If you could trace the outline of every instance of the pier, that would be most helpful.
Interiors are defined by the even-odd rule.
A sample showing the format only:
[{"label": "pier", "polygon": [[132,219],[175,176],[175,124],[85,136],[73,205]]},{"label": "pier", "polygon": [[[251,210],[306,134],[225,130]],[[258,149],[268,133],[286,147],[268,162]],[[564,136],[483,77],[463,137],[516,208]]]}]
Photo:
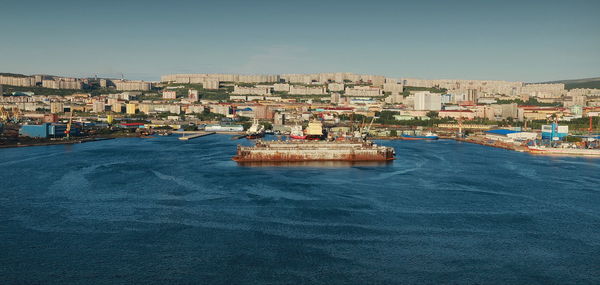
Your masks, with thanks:
[{"label": "pier", "polygon": [[184,141],[185,141],[209,135],[212,135],[216,133],[214,132],[194,131],[173,131],[173,133],[177,134],[181,134],[183,135],[177,139]]}]

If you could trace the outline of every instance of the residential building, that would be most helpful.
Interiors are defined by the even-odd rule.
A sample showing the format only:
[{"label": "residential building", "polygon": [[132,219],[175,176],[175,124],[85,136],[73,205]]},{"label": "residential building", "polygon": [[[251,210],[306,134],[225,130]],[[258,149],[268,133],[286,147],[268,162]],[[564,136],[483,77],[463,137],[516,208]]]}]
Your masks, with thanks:
[{"label": "residential building", "polygon": [[219,89],[220,84],[219,80],[209,79],[207,79],[202,82],[203,86],[203,89],[215,89],[213,90]]},{"label": "residential building", "polygon": [[328,91],[333,92],[340,92],[344,91],[345,86],[343,82],[341,83],[328,83],[327,86]]},{"label": "residential building", "polygon": [[352,87],[346,87],[345,90],[344,95],[347,96],[370,97],[374,97],[383,96],[383,92],[381,88],[370,86],[354,86]]},{"label": "residential building", "polygon": [[126,113],[131,115],[132,114],[136,114],[136,110],[137,108],[136,104],[132,103],[128,103],[127,105],[126,103]]},{"label": "residential building", "polygon": [[177,94],[175,90],[164,90],[162,94],[162,98],[165,99],[169,100],[176,99],[176,96]]},{"label": "residential building", "polygon": [[105,111],[105,104],[103,100],[94,100],[92,104],[92,112],[97,113],[101,113]]},{"label": "residential building", "polygon": [[326,88],[323,86],[312,87],[306,86],[290,85],[289,94],[298,95],[324,95],[328,92],[326,92]]},{"label": "residential building", "polygon": [[428,91],[419,92],[415,93],[414,98],[414,109],[417,110],[438,111],[441,110],[441,95],[436,93],[432,93]]},{"label": "residential building", "polygon": [[193,102],[195,102],[199,101],[199,95],[198,90],[190,89],[188,91],[188,99]]},{"label": "residential building", "polygon": [[403,85],[396,82],[387,82],[383,84],[383,91],[385,92],[389,92],[393,95],[399,94],[403,92]]},{"label": "residential building", "polygon": [[273,91],[278,92],[289,92],[290,90],[290,84],[284,83],[277,83],[273,85]]},{"label": "residential building", "polygon": [[50,102],[50,112],[54,114],[63,113],[64,111],[64,104],[61,102]]},{"label": "residential building", "polygon": [[110,82],[114,85],[116,90],[125,91],[135,90],[144,91],[150,91],[152,88],[152,84],[149,82],[140,81],[118,80],[113,80]]},{"label": "residential building", "polygon": [[235,85],[232,94],[249,95],[270,95],[271,93],[271,89],[267,87],[250,87]]}]

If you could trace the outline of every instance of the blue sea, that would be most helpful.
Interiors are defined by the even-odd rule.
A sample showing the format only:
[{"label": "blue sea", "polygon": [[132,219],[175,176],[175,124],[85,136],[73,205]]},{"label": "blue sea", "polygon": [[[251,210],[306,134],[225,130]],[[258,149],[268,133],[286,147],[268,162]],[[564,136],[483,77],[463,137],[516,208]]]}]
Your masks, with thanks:
[{"label": "blue sea", "polygon": [[397,161],[381,165],[324,164],[239,166],[232,160],[237,144],[250,142],[230,140],[227,135],[214,135],[183,142],[174,137],[117,139],[83,144],[0,149],[0,284],[600,284],[600,159],[543,157],[448,140],[432,141],[377,141],[396,149]]}]

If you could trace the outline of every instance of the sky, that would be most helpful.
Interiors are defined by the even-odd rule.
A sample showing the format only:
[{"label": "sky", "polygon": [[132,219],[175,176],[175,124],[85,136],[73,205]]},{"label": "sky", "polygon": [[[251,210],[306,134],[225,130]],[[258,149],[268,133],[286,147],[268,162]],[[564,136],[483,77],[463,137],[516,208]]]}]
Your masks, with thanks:
[{"label": "sky", "polygon": [[18,1],[0,0],[0,72],[88,77],[95,76],[147,80],[159,80],[160,75],[175,73],[225,73],[258,74],[349,72],[411,78],[503,80],[533,82],[594,77],[600,77],[600,1],[593,0],[545,1],[482,0],[358,1],[299,0],[291,1],[229,0],[198,1],[110,0],[99,1],[71,0]]}]

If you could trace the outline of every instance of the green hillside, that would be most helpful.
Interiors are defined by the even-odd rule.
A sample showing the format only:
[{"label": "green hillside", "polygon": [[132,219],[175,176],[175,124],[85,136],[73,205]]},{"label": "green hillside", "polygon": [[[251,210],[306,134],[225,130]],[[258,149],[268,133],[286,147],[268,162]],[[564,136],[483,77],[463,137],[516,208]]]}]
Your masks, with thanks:
[{"label": "green hillside", "polygon": [[597,78],[574,79],[570,80],[561,80],[546,82],[544,83],[564,83],[566,89],[585,88],[596,88],[600,89],[600,77],[595,77]]}]

